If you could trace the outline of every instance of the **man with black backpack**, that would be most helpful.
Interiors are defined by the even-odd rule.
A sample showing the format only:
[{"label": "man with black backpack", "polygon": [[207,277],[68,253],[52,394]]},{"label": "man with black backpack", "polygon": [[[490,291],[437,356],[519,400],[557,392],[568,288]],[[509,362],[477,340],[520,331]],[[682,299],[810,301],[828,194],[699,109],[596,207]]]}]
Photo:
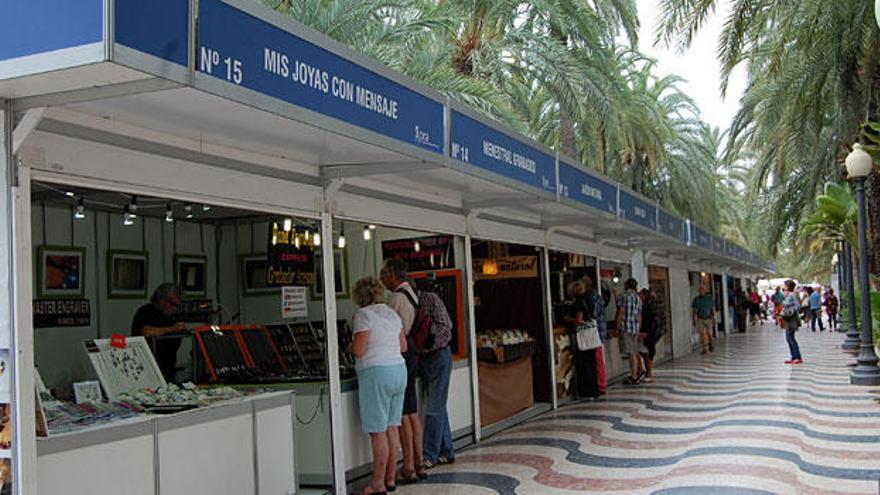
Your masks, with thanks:
[{"label": "man with black backpack", "polygon": [[427,325],[424,312],[419,311],[418,296],[411,285],[407,282],[407,264],[402,260],[394,258],[385,260],[380,271],[380,280],[391,293],[388,299],[388,305],[394,309],[401,318],[408,342],[407,350],[403,355],[407,370],[407,382],[402,413],[401,440],[404,455],[403,466],[399,473],[398,482],[404,484],[415,482],[426,477],[426,469],[424,464],[423,433],[421,420],[419,416],[415,383],[419,356],[413,343],[415,337],[414,333],[418,334],[419,340],[423,340]]},{"label": "man with black backpack", "polygon": [[[408,337],[409,347],[415,355],[415,360],[427,390],[428,404],[425,414],[423,443],[416,441],[417,447],[413,449],[417,456],[423,445],[423,456],[415,459],[424,461],[424,469],[419,463],[414,466],[417,473],[435,466],[454,462],[454,451],[447,409],[448,395],[452,369],[452,358],[449,344],[452,338],[452,321],[442,299],[434,292],[416,290],[407,280],[407,267],[403,260],[391,259],[384,262],[380,276],[387,287],[394,291],[388,303],[396,309],[398,304],[408,306],[401,310],[408,315],[412,311],[412,323],[409,328]],[[404,415],[408,411],[405,404]]]}]

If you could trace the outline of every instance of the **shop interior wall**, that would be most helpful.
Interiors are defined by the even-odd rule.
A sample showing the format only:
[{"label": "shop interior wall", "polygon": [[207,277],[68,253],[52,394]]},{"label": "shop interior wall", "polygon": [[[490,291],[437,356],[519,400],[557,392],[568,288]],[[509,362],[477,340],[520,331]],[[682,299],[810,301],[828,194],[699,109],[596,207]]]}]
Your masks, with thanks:
[{"label": "shop interior wall", "polygon": [[[32,238],[35,249],[42,245],[76,246],[85,248],[84,277],[84,297],[91,301],[91,326],[85,327],[46,328],[35,329],[35,364],[47,386],[62,395],[72,394],[71,382],[97,379],[83,347],[83,339],[109,338],[112,333],[130,334],[131,320],[137,308],[146,303],[154,287],[163,282],[174,280],[174,253],[204,255],[207,259],[207,298],[216,299],[215,245],[214,226],[182,221],[169,225],[161,219],[140,216],[133,226],[122,226],[121,215],[88,210],[86,218],[73,221],[71,208],[45,206],[37,202],[32,209]],[[107,250],[127,250],[148,252],[147,297],[134,299],[109,299],[107,292]],[[184,361],[191,351],[190,341],[184,340],[179,353],[179,361]]]}]

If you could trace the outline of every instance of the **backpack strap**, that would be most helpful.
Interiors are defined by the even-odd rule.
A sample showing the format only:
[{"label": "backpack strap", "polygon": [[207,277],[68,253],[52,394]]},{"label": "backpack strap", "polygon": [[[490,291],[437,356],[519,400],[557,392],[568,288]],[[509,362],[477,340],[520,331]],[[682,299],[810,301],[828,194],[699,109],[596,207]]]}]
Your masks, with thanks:
[{"label": "backpack strap", "polygon": [[395,293],[400,293],[404,294],[407,299],[411,304],[416,311],[418,311],[419,307],[418,302],[415,300],[410,292],[401,287],[396,290],[395,289]]}]

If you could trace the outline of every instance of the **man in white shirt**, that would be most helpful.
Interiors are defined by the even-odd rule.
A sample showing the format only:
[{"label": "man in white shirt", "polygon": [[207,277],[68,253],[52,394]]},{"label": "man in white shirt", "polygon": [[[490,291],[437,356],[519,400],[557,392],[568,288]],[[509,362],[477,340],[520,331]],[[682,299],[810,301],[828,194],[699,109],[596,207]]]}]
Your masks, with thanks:
[{"label": "man in white shirt", "polygon": [[[425,477],[423,442],[423,427],[419,416],[415,383],[418,361],[418,356],[413,349],[409,349],[404,355],[408,374],[406,391],[404,397],[402,428],[402,443],[404,456],[403,467],[400,474],[401,482],[411,482]],[[398,314],[402,321],[404,330],[408,337],[415,318],[419,297],[407,281],[407,264],[402,260],[394,258],[384,261],[380,273],[380,279],[391,293],[387,302]]]}]

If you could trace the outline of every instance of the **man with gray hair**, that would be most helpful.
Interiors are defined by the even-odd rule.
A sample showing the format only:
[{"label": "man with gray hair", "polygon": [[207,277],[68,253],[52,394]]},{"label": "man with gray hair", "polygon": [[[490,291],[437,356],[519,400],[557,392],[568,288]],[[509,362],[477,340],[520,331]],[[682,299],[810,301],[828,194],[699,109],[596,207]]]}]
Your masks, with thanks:
[{"label": "man with gray hair", "polygon": [[[179,287],[172,283],[163,283],[154,290],[150,302],[139,308],[134,316],[131,327],[131,336],[162,337],[171,334],[184,332],[188,329],[184,323],[175,321],[173,317],[181,301],[181,292]],[[181,343],[179,338],[164,338],[155,340],[152,349],[158,365],[167,382],[174,382],[176,377],[177,353]]]}]

